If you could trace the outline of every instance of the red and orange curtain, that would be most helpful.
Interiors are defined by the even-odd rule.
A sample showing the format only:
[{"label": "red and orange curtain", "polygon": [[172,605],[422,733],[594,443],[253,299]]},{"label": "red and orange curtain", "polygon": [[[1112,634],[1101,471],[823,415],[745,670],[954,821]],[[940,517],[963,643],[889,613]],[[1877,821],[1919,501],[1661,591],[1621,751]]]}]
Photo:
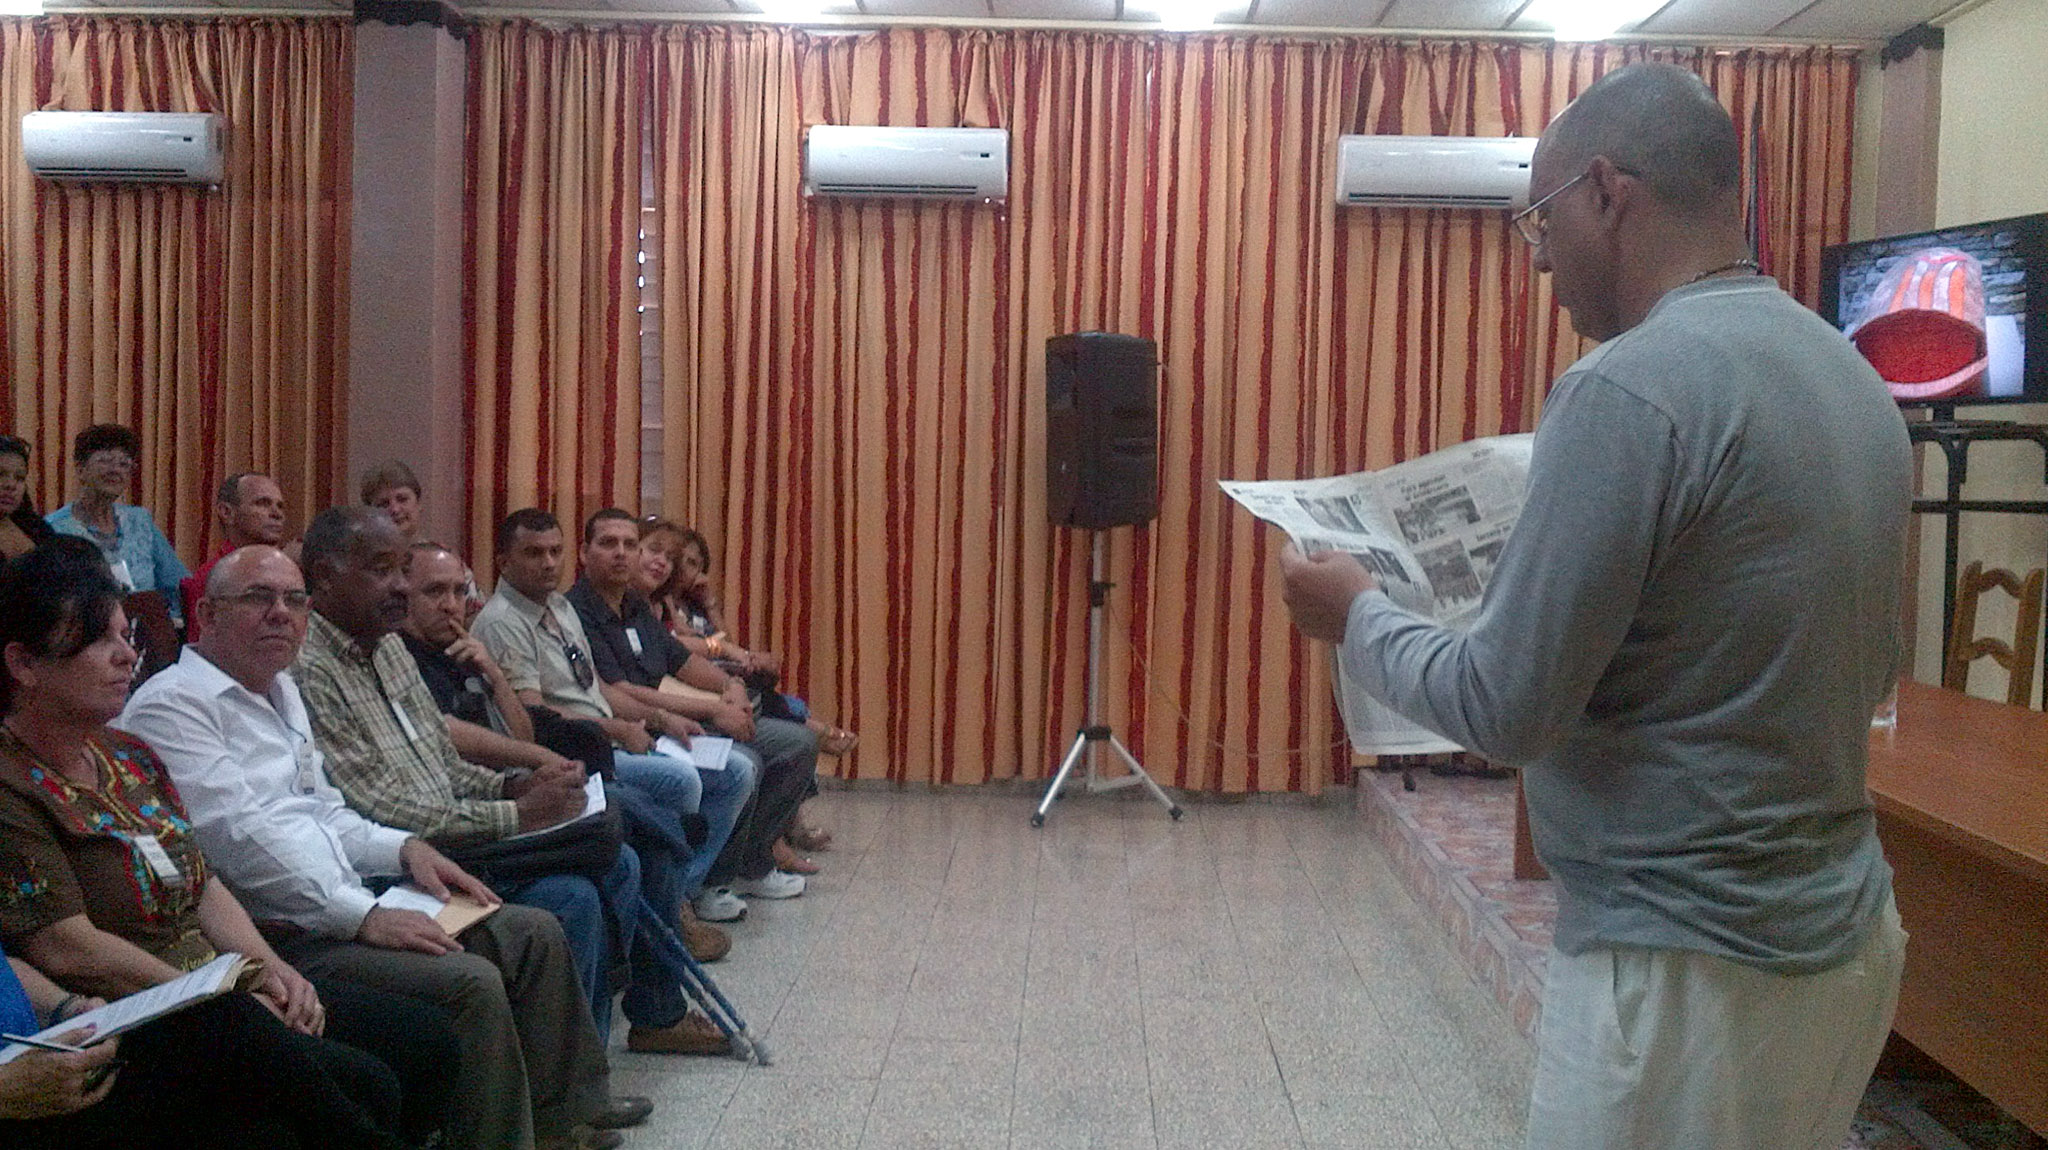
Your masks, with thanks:
[{"label": "red and orange curtain", "polygon": [[[1070,31],[897,29],[844,36],[726,25],[556,29],[515,22],[480,26],[473,42],[473,323],[480,447],[472,471],[472,541],[507,509],[541,499],[569,518],[631,497],[638,481],[623,443],[644,382],[659,372],[663,510],[709,535],[741,638],[786,653],[789,676],[821,713],[863,732],[861,750],[838,769],[856,777],[944,783],[1045,776],[1070,740],[1084,709],[1087,538],[1046,526],[1043,501],[1043,340],[1064,331],[1102,328],[1153,337],[1162,350],[1161,516],[1152,526],[1111,533],[1108,719],[1163,782],[1217,791],[1320,790],[1347,762],[1322,654],[1289,629],[1271,569],[1279,538],[1221,497],[1216,480],[1317,475],[1381,466],[1470,437],[1531,428],[1546,384],[1582,350],[1501,213],[1336,209],[1333,139],[1341,133],[1534,134],[1590,79],[1635,57],[1670,58],[1703,73],[1732,109],[1755,169],[1758,242],[1767,266],[1810,301],[1821,245],[1844,237],[1856,57],[1827,49],[1688,50],[1434,41],[1128,35]],[[1011,198],[995,206],[804,200],[799,193],[803,129],[817,122],[1008,127],[1013,141]],[[629,314],[641,273],[653,275],[645,359]]]},{"label": "red and orange curtain", "polygon": [[[213,488],[226,473],[252,468],[274,473],[297,509],[298,522],[334,498],[345,462],[353,35],[346,21],[250,18],[185,20],[58,17],[0,20],[0,375],[0,426],[31,440],[36,452],[32,486],[42,508],[60,506],[70,495],[69,437],[93,422],[122,422],[137,428],[145,446],[136,496],[193,562],[214,545]],[[21,156],[20,116],[38,109],[217,112],[230,123],[227,175],[220,189],[128,185],[56,185],[31,179]]]},{"label": "red and orange curtain", "polygon": [[603,28],[549,29],[514,23],[473,39],[470,47],[467,266],[465,309],[470,555],[478,569],[488,569],[494,524],[509,510],[535,505],[556,509],[573,528],[575,512],[635,502],[639,484],[640,367],[637,268],[643,210],[641,119],[647,103],[646,39]]}]

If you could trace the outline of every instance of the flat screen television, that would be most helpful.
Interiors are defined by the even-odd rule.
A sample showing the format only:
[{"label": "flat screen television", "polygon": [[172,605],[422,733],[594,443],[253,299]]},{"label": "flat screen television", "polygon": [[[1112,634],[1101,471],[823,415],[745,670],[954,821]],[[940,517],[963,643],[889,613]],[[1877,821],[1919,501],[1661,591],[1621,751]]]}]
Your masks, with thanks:
[{"label": "flat screen television", "polygon": [[1944,408],[2018,402],[2048,402],[2048,212],[1931,231],[1828,246],[1823,252],[1821,314],[1844,331],[1876,368],[1899,403]]}]

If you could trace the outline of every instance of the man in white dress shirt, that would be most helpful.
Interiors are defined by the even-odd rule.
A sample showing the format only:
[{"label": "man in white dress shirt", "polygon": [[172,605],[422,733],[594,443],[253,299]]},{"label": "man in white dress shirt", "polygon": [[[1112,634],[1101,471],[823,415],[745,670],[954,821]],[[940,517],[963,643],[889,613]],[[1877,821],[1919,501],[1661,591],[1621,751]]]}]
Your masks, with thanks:
[{"label": "man in white dress shirt", "polygon": [[449,1012],[463,1047],[451,1144],[481,1148],[616,1145],[618,1136],[587,1127],[633,1125],[652,1108],[644,1099],[610,1098],[607,1068],[559,924],[547,912],[510,904],[453,938],[425,913],[377,906],[363,877],[403,877],[440,898],[455,890],[498,905],[491,891],[420,838],[367,820],[349,808],[327,779],[303,701],[288,672],[307,628],[307,594],[297,565],[275,548],[251,545],[218,562],[197,607],[204,622],[200,639],[134,695],[115,725],[149,742],[165,762],[187,806],[206,856],[284,955],[316,983],[326,974],[422,998]]}]

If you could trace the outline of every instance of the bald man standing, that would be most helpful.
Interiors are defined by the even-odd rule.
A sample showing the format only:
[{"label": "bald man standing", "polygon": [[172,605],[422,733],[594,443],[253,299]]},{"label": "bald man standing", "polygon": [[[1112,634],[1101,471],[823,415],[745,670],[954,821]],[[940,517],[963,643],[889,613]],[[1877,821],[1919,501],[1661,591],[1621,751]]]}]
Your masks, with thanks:
[{"label": "bald man standing", "polygon": [[1534,843],[1559,885],[1556,949],[1549,964],[1526,1144],[1536,1149],[1839,1148],[1890,1026],[1904,946],[1863,776],[1870,715],[1893,680],[1911,472],[1905,428],[1880,379],[1839,334],[1761,274],[1745,243],[1735,128],[1701,80],[1677,67],[1645,63],[1595,82],[1546,129],[1532,162],[1531,207],[1515,219],[1579,334],[1601,343],[1559,379],[1538,427],[1526,506],[1470,631],[1451,631],[1397,608],[1349,556],[1282,554],[1287,601],[1302,632],[1337,644],[1348,673],[1403,714],[1484,755],[1523,766]]}]

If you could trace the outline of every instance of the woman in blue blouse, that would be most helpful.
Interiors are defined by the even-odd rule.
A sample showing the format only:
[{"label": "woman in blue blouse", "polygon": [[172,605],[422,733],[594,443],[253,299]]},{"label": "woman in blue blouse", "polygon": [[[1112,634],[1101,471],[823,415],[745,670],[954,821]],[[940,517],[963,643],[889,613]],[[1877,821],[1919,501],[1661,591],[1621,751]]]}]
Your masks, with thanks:
[{"label": "woman in blue blouse", "polygon": [[99,424],[87,428],[74,438],[73,457],[79,488],[74,500],[46,516],[55,531],[88,539],[99,546],[117,580],[132,591],[161,593],[174,619],[182,610],[178,584],[190,573],[147,509],[122,501],[131,488],[140,453],[140,439],[132,429],[116,424]]}]

